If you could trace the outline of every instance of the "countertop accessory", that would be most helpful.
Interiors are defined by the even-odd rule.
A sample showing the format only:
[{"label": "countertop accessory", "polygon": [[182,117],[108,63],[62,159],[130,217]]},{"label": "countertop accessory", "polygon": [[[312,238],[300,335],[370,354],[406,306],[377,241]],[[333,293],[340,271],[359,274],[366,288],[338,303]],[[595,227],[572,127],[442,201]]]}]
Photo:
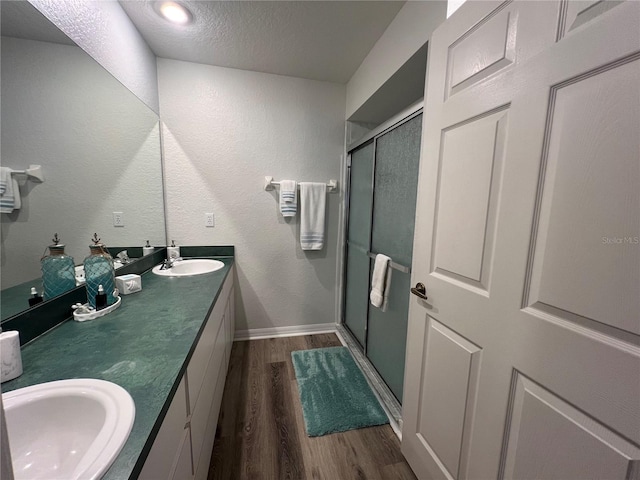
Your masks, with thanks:
[{"label": "countertop accessory", "polygon": [[137,292],[142,290],[142,285],[141,276],[136,274],[129,274],[125,275],[115,277],[116,282],[116,286],[120,294],[125,295]]},{"label": "countertop accessory", "polygon": [[103,316],[113,311],[119,307],[121,303],[121,297],[117,296],[115,303],[105,308],[100,310],[96,310],[88,304],[76,304],[71,307],[74,309],[73,318],[75,321],[82,322],[95,319]]},{"label": "countertop accessory", "polygon": [[153,253],[154,251],[154,247],[150,245],[149,240],[147,240],[145,245],[142,248],[143,252],[143,256],[145,256]]},{"label": "countertop accessory", "polygon": [[98,292],[95,299],[96,309],[97,310],[101,310],[107,307],[107,296],[102,285],[99,285],[98,290]]},{"label": "countertop accessory", "polygon": [[9,331],[0,333],[0,359],[1,357],[0,381],[3,382],[14,379],[23,373],[19,336],[19,331]]},{"label": "countertop accessory", "polygon": [[91,306],[95,308],[95,299],[98,292],[99,285],[103,285],[104,290],[107,294],[107,305],[112,305],[116,300],[117,295],[113,293],[116,289],[115,284],[114,261],[104,245],[97,236],[95,232],[90,247],[91,254],[85,258],[84,263],[87,293],[87,299]]},{"label": "countertop accessory", "polygon": [[176,259],[180,257],[180,247],[176,246],[174,240],[172,240],[172,242],[171,246],[167,247],[167,258],[170,259]]},{"label": "countertop accessory", "polygon": [[44,298],[40,295],[39,295],[35,287],[31,287],[30,295],[31,295],[28,301],[30,307],[42,302]]},{"label": "countertop accessory", "polygon": [[75,268],[75,264],[73,258],[64,252],[65,245],[61,243],[57,233],[54,233],[53,244],[48,247],[50,253],[41,258],[41,263],[42,277],[44,289],[44,299],[47,300],[62,294],[76,287]]}]

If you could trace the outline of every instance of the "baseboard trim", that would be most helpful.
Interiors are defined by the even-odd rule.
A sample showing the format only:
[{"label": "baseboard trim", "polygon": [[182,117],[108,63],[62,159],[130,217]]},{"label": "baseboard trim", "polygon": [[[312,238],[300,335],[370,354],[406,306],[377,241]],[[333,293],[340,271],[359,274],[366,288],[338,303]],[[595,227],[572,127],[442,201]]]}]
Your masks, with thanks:
[{"label": "baseboard trim", "polygon": [[336,324],[332,323],[325,324],[302,325],[296,326],[275,327],[243,330],[239,330],[235,332],[234,341],[242,341],[259,339],[274,338],[308,335],[326,333],[336,333]]}]

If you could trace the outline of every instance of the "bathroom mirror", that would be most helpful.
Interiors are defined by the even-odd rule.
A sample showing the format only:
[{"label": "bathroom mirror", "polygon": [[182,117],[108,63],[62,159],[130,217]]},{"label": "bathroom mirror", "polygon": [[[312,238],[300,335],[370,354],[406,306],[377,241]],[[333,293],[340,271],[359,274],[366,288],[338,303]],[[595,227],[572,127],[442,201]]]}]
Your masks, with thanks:
[{"label": "bathroom mirror", "polygon": [[[159,122],[157,115],[26,1],[1,2],[1,165],[16,170],[23,170],[34,164],[41,165],[44,180],[41,184],[19,175],[21,208],[1,215],[0,285],[1,317],[5,319],[20,312],[4,303],[18,294],[18,304],[27,309],[30,285],[40,285],[40,260],[56,232],[78,266],[89,253],[90,238],[96,231],[107,246],[125,245],[141,247],[148,239],[152,245],[165,245],[162,169],[160,153]],[[115,211],[123,226],[114,226]]]}]

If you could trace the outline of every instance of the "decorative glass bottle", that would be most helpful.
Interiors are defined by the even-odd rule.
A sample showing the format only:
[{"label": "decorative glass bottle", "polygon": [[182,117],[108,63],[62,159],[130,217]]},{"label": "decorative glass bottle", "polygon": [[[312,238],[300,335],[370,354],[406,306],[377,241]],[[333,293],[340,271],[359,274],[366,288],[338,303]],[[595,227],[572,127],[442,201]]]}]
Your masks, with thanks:
[{"label": "decorative glass bottle", "polygon": [[64,249],[65,245],[60,243],[57,232],[53,239],[54,244],[49,246],[49,255],[45,256],[41,259],[41,265],[44,293],[44,300],[48,300],[75,288],[76,284],[75,275],[75,265],[72,257],[65,254]]},{"label": "decorative glass bottle", "polygon": [[88,302],[92,307],[96,308],[96,296],[99,292],[100,284],[102,286],[107,295],[107,307],[116,302],[116,296],[114,295],[115,285],[115,277],[113,259],[99,239],[95,232],[92,240],[93,244],[89,246],[91,254],[85,258],[84,265]]}]

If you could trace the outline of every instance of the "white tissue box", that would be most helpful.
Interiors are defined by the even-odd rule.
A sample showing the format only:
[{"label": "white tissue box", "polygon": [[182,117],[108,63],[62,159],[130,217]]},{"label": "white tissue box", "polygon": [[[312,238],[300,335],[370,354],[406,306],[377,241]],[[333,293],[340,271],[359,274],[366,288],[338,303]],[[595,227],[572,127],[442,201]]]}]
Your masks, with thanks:
[{"label": "white tissue box", "polygon": [[125,295],[137,292],[142,290],[142,286],[141,277],[135,274],[129,274],[115,277],[116,282],[116,286],[118,290],[120,295]]}]

